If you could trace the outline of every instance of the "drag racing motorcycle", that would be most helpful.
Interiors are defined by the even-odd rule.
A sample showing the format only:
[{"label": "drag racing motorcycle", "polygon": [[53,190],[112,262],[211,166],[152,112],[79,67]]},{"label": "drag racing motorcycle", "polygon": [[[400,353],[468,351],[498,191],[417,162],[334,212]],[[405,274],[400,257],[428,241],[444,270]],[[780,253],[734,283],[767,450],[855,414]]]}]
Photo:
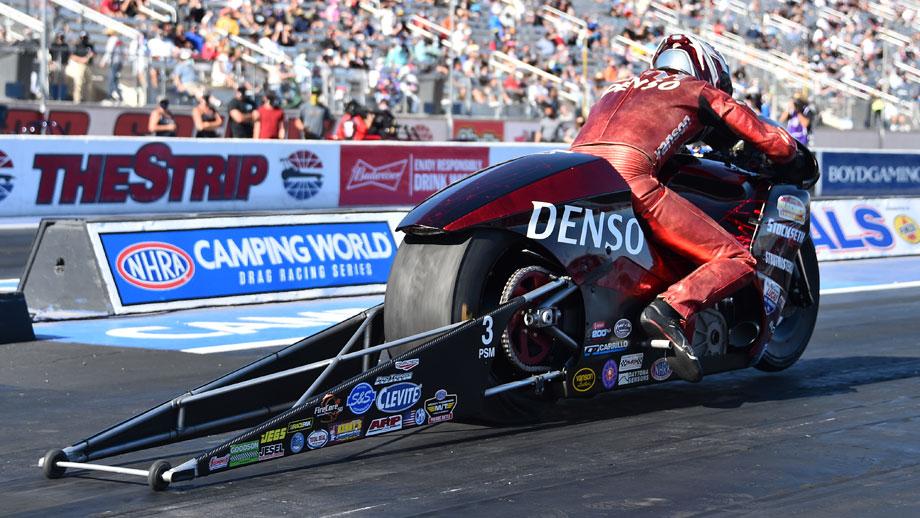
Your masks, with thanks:
[{"label": "drag racing motorcycle", "polygon": [[[669,343],[646,335],[638,324],[639,313],[654,297],[695,267],[657,244],[654,236],[633,212],[628,185],[606,161],[589,155],[559,151],[530,155],[487,168],[436,193],[409,212],[398,228],[406,234],[390,273],[384,303],[65,448],[50,450],[39,463],[48,479],[62,477],[67,469],[98,470],[145,477],[153,490],[164,490],[169,484],[358,440],[453,420],[502,424],[539,419],[557,398],[581,398],[675,379],[668,363]],[[751,284],[699,314],[691,342],[706,374],[751,367],[775,372],[793,365],[806,348],[817,320],[819,291],[818,263],[809,233],[809,192],[820,176],[814,156],[801,144],[791,166],[770,166],[759,152],[738,145],[729,153],[679,154],[666,165],[658,179],[707,213],[754,254],[757,276]],[[98,459],[225,432],[237,434],[175,467],[164,458],[145,470],[94,463]]]}]

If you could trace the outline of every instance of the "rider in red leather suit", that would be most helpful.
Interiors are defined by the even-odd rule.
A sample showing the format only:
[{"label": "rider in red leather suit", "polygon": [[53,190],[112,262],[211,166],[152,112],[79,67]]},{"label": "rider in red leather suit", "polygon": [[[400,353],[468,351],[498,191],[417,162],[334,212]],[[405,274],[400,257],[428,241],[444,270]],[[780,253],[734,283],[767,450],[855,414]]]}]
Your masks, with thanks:
[{"label": "rider in red leather suit", "polygon": [[667,38],[659,48],[652,69],[630,79],[613,83],[592,109],[586,122],[572,145],[572,150],[601,157],[609,161],[631,187],[635,211],[646,221],[656,240],[700,266],[667,290],[643,312],[642,323],[670,340],[676,359],[668,358],[677,376],[697,382],[702,376],[701,368],[686,339],[691,333],[693,315],[724,298],[753,280],[755,260],[746,248],[705,213],[660,183],[656,176],[665,162],[685,143],[699,137],[707,127],[722,125],[778,163],[788,162],[795,156],[796,144],[784,129],[765,124],[746,106],[733,100],[727,64],[715,50],[691,36],[675,35]]}]

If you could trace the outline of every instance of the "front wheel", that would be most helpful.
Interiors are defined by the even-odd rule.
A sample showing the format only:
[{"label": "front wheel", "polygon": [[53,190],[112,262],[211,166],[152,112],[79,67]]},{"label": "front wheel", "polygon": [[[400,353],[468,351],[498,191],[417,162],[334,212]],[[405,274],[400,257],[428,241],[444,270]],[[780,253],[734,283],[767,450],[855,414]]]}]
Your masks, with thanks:
[{"label": "front wheel", "polygon": [[[797,260],[790,286],[787,303],[783,309],[782,317],[776,327],[764,354],[755,367],[764,371],[774,372],[783,370],[791,366],[800,358],[808,344],[814,330],[818,314],[820,290],[819,268],[814,245],[811,238],[807,236],[800,249],[801,258],[804,265],[804,277]],[[811,303],[804,291],[807,287],[811,294]]]}]

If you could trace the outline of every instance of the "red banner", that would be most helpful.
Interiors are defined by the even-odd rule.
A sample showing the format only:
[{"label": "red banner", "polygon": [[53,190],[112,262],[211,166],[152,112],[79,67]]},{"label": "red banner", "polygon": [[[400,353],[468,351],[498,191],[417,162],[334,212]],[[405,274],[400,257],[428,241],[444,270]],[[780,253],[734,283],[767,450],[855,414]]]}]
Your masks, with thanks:
[{"label": "red banner", "polygon": [[487,166],[489,161],[489,151],[488,147],[406,146],[361,146],[341,144],[340,206],[369,205],[415,205],[433,193]]}]

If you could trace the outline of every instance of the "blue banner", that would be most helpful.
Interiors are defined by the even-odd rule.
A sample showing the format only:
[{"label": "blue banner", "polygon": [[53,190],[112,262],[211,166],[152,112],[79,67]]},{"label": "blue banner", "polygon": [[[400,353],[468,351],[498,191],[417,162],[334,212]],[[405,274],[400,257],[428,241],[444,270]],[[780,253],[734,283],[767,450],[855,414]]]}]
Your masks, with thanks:
[{"label": "blue banner", "polygon": [[359,222],[218,228],[99,234],[104,253],[123,306],[197,299],[386,283],[397,247],[387,222]]},{"label": "blue banner", "polygon": [[920,195],[920,154],[916,153],[843,152],[825,151],[821,154],[822,187],[821,196]]}]

